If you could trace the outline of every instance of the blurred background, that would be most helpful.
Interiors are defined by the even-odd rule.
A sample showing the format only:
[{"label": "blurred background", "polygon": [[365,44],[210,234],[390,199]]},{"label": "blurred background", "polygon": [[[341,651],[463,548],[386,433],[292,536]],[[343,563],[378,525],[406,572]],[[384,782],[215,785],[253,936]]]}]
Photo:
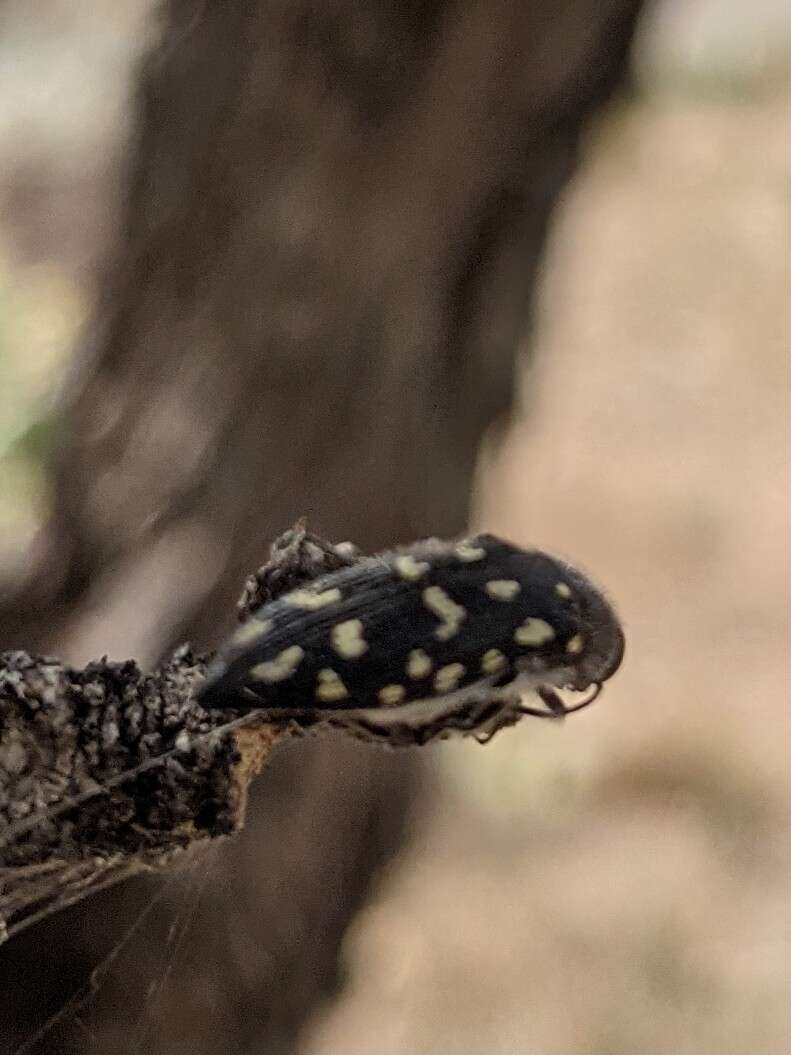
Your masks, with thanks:
[{"label": "blurred background", "polygon": [[[791,1030],[791,712],[788,706],[791,484],[791,10],[783,0],[665,0],[642,10],[619,91],[585,126],[578,169],[561,191],[538,272],[532,326],[521,334],[514,413],[487,422],[472,489],[472,525],[566,555],[606,587],[623,616],[628,644],[625,666],[595,707],[557,728],[527,721],[484,747],[464,743],[433,746],[401,838],[363,907],[338,933],[343,987],[335,1000],[306,1003],[286,1049],[304,1054],[615,1055],[786,1053]],[[134,135],[135,76],[159,29],[151,4],[142,0],[5,2],[0,13],[0,580],[24,576],[53,512],[52,452],[59,445],[63,406],[77,406],[89,351],[100,343],[104,275],[121,227],[123,160]],[[63,627],[57,647],[76,663],[105,651],[151,662],[184,624],[167,612],[151,638],[145,630],[151,586],[129,588],[122,575],[124,604],[84,605],[80,622]],[[318,497],[316,529],[379,544],[408,536],[411,521],[371,528],[321,513],[333,499],[331,487]],[[192,522],[180,542],[217,568],[228,563]],[[111,1036],[121,1052],[125,1034],[96,1028],[73,1042],[78,1050],[104,1050],[96,1036]],[[134,575],[158,577],[170,558],[158,553]],[[173,587],[200,601],[200,586],[176,576]],[[435,531],[430,504],[415,533]],[[310,331],[313,321],[294,314],[294,332]],[[372,493],[387,504],[387,477]],[[134,1012],[137,1025],[146,1013],[144,994]],[[116,629],[98,632],[110,609]],[[337,478],[347,484],[352,470],[343,462]]]}]

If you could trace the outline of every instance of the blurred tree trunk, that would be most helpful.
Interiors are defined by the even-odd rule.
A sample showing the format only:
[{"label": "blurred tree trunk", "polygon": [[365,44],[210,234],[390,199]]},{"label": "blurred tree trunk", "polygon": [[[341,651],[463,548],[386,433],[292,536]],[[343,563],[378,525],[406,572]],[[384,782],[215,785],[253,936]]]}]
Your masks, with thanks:
[{"label": "blurred tree trunk", "polygon": [[[104,653],[151,664],[170,643],[186,638],[201,647],[216,644],[246,573],[264,560],[270,539],[304,513],[322,535],[372,548],[431,533],[453,535],[465,526],[471,475],[482,432],[511,409],[516,345],[523,334],[550,211],[575,168],[582,128],[622,76],[640,0],[461,0],[455,3],[168,0],[160,42],[144,67],[123,234],[97,312],[88,364],[67,407],[54,469],[54,512],[27,581],[8,588],[0,608],[0,647],[47,649],[76,664]],[[305,1018],[338,984],[337,947],[376,870],[397,849],[416,784],[415,759],[324,741],[284,749],[259,781],[246,833],[217,855],[187,939],[158,1001],[155,1033],[144,1042],[152,1052],[289,1051]],[[64,914],[0,950],[3,1014],[19,1040],[74,988],[152,895],[152,885],[134,882]],[[80,1016],[94,1037],[56,1029],[39,1050],[118,1050],[142,1020],[145,983],[160,976],[170,956],[163,903],[124,953],[124,993],[108,985]]]}]

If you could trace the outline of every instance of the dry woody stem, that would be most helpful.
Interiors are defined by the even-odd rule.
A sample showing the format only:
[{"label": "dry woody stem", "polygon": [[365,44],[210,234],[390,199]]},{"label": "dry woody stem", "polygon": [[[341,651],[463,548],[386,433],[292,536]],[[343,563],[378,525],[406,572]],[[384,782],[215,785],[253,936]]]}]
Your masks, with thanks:
[{"label": "dry woody stem", "polygon": [[205,664],[183,647],[155,674],[143,674],[134,662],[96,662],[77,672],[55,661],[18,652],[0,654],[0,941],[45,915],[132,874],[172,863],[196,842],[229,834],[242,825],[249,777],[262,765],[275,734],[259,724],[255,733],[242,727],[253,719],[204,710],[192,699],[192,688],[203,675]]},{"label": "dry woody stem", "polygon": [[[198,842],[231,834],[242,826],[250,778],[262,767],[278,733],[257,714],[203,709],[193,697],[193,689],[203,681],[209,656],[196,656],[183,645],[154,673],[143,672],[134,661],[114,662],[103,659],[77,671],[57,661],[19,651],[0,653],[0,942],[49,913],[132,874],[175,862]],[[353,560],[351,547],[334,547],[308,535],[301,524],[273,544],[271,562],[248,579],[238,612],[240,620],[265,601],[307,579]]]}]

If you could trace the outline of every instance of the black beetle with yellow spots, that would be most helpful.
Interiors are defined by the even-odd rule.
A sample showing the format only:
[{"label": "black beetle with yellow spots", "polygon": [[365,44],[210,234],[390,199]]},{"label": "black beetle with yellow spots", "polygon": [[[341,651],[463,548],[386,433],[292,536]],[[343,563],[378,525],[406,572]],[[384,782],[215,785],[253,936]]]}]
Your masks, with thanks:
[{"label": "black beetle with yellow spots", "polygon": [[[275,714],[310,710],[373,720],[386,729],[388,721],[414,727],[440,720],[474,700],[514,699],[535,692],[547,709],[520,706],[520,712],[559,717],[588,704],[620,666],[625,642],[618,618],[600,590],[571,565],[540,551],[522,549],[489,534],[449,543],[432,539],[380,555],[357,558],[347,566],[306,582],[259,608],[217,654],[199,694],[205,707],[257,708]],[[589,698],[567,707],[556,690],[594,691]]]}]

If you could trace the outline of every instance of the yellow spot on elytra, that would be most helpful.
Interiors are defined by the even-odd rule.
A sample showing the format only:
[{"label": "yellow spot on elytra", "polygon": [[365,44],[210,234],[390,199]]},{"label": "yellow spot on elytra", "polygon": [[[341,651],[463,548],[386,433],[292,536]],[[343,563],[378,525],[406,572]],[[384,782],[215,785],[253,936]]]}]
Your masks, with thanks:
[{"label": "yellow spot on elytra", "polygon": [[437,694],[445,694],[451,692],[457,688],[459,682],[466,672],[466,668],[460,663],[453,663],[440,668],[436,673],[434,679],[434,689]]},{"label": "yellow spot on elytra", "polygon": [[430,564],[424,561],[418,561],[412,555],[406,554],[395,557],[394,567],[402,579],[409,581],[416,581],[422,577],[430,569]]},{"label": "yellow spot on elytra", "polygon": [[307,590],[298,590],[286,595],[283,600],[291,606],[308,610],[317,610],[341,600],[341,592],[337,587],[322,592],[318,593]]},{"label": "yellow spot on elytra", "polygon": [[584,649],[584,640],[581,634],[577,634],[570,638],[565,647],[566,652],[570,654],[579,654]]},{"label": "yellow spot on elytra", "polygon": [[564,582],[558,582],[555,586],[555,590],[556,594],[565,599],[571,598],[572,594],[572,589]]},{"label": "yellow spot on elytra", "polygon": [[393,706],[402,702],[406,695],[406,691],[403,686],[396,684],[389,684],[380,689],[378,693],[379,701],[385,706]]},{"label": "yellow spot on elytra", "polygon": [[461,624],[466,616],[466,612],[464,608],[456,603],[443,589],[437,586],[432,586],[425,589],[422,594],[423,600],[426,607],[441,620],[441,625],[435,629],[435,636],[441,640],[448,640],[458,632]]},{"label": "yellow spot on elytra", "polygon": [[304,651],[300,646],[294,645],[284,650],[272,660],[259,663],[250,669],[250,676],[253,680],[271,684],[279,682],[291,676],[297,668],[304,655]]},{"label": "yellow spot on elytra", "polygon": [[474,562],[484,559],[486,555],[486,551],[480,547],[474,546],[468,542],[462,542],[456,546],[454,552],[459,559],[465,562]]},{"label": "yellow spot on elytra", "polygon": [[273,626],[272,620],[259,620],[255,618],[251,618],[250,620],[239,627],[233,635],[232,644],[239,647],[249,645],[263,637]]},{"label": "yellow spot on elytra", "polygon": [[406,669],[409,677],[413,679],[420,679],[429,675],[433,668],[433,662],[426,652],[421,649],[416,649],[409,652]]},{"label": "yellow spot on elytra", "polygon": [[508,602],[514,600],[521,590],[520,584],[514,580],[490,580],[485,585],[485,589],[488,595],[492,598],[499,601]]},{"label": "yellow spot on elytra", "polygon": [[495,674],[501,672],[507,665],[507,660],[504,654],[497,649],[490,649],[482,655],[480,667],[482,673],[489,674]]},{"label": "yellow spot on elytra", "polygon": [[348,659],[357,659],[367,651],[368,645],[362,637],[363,627],[362,621],[358,619],[352,619],[337,624],[332,627],[330,634],[333,649],[342,657]]},{"label": "yellow spot on elytra", "polygon": [[515,641],[520,645],[536,647],[555,639],[555,632],[551,625],[542,619],[530,617],[522,625],[517,628],[514,634]]},{"label": "yellow spot on elytra", "polygon": [[335,702],[347,698],[349,694],[347,689],[338,675],[335,671],[329,668],[325,668],[318,671],[318,683],[315,694],[317,699],[323,702]]}]

